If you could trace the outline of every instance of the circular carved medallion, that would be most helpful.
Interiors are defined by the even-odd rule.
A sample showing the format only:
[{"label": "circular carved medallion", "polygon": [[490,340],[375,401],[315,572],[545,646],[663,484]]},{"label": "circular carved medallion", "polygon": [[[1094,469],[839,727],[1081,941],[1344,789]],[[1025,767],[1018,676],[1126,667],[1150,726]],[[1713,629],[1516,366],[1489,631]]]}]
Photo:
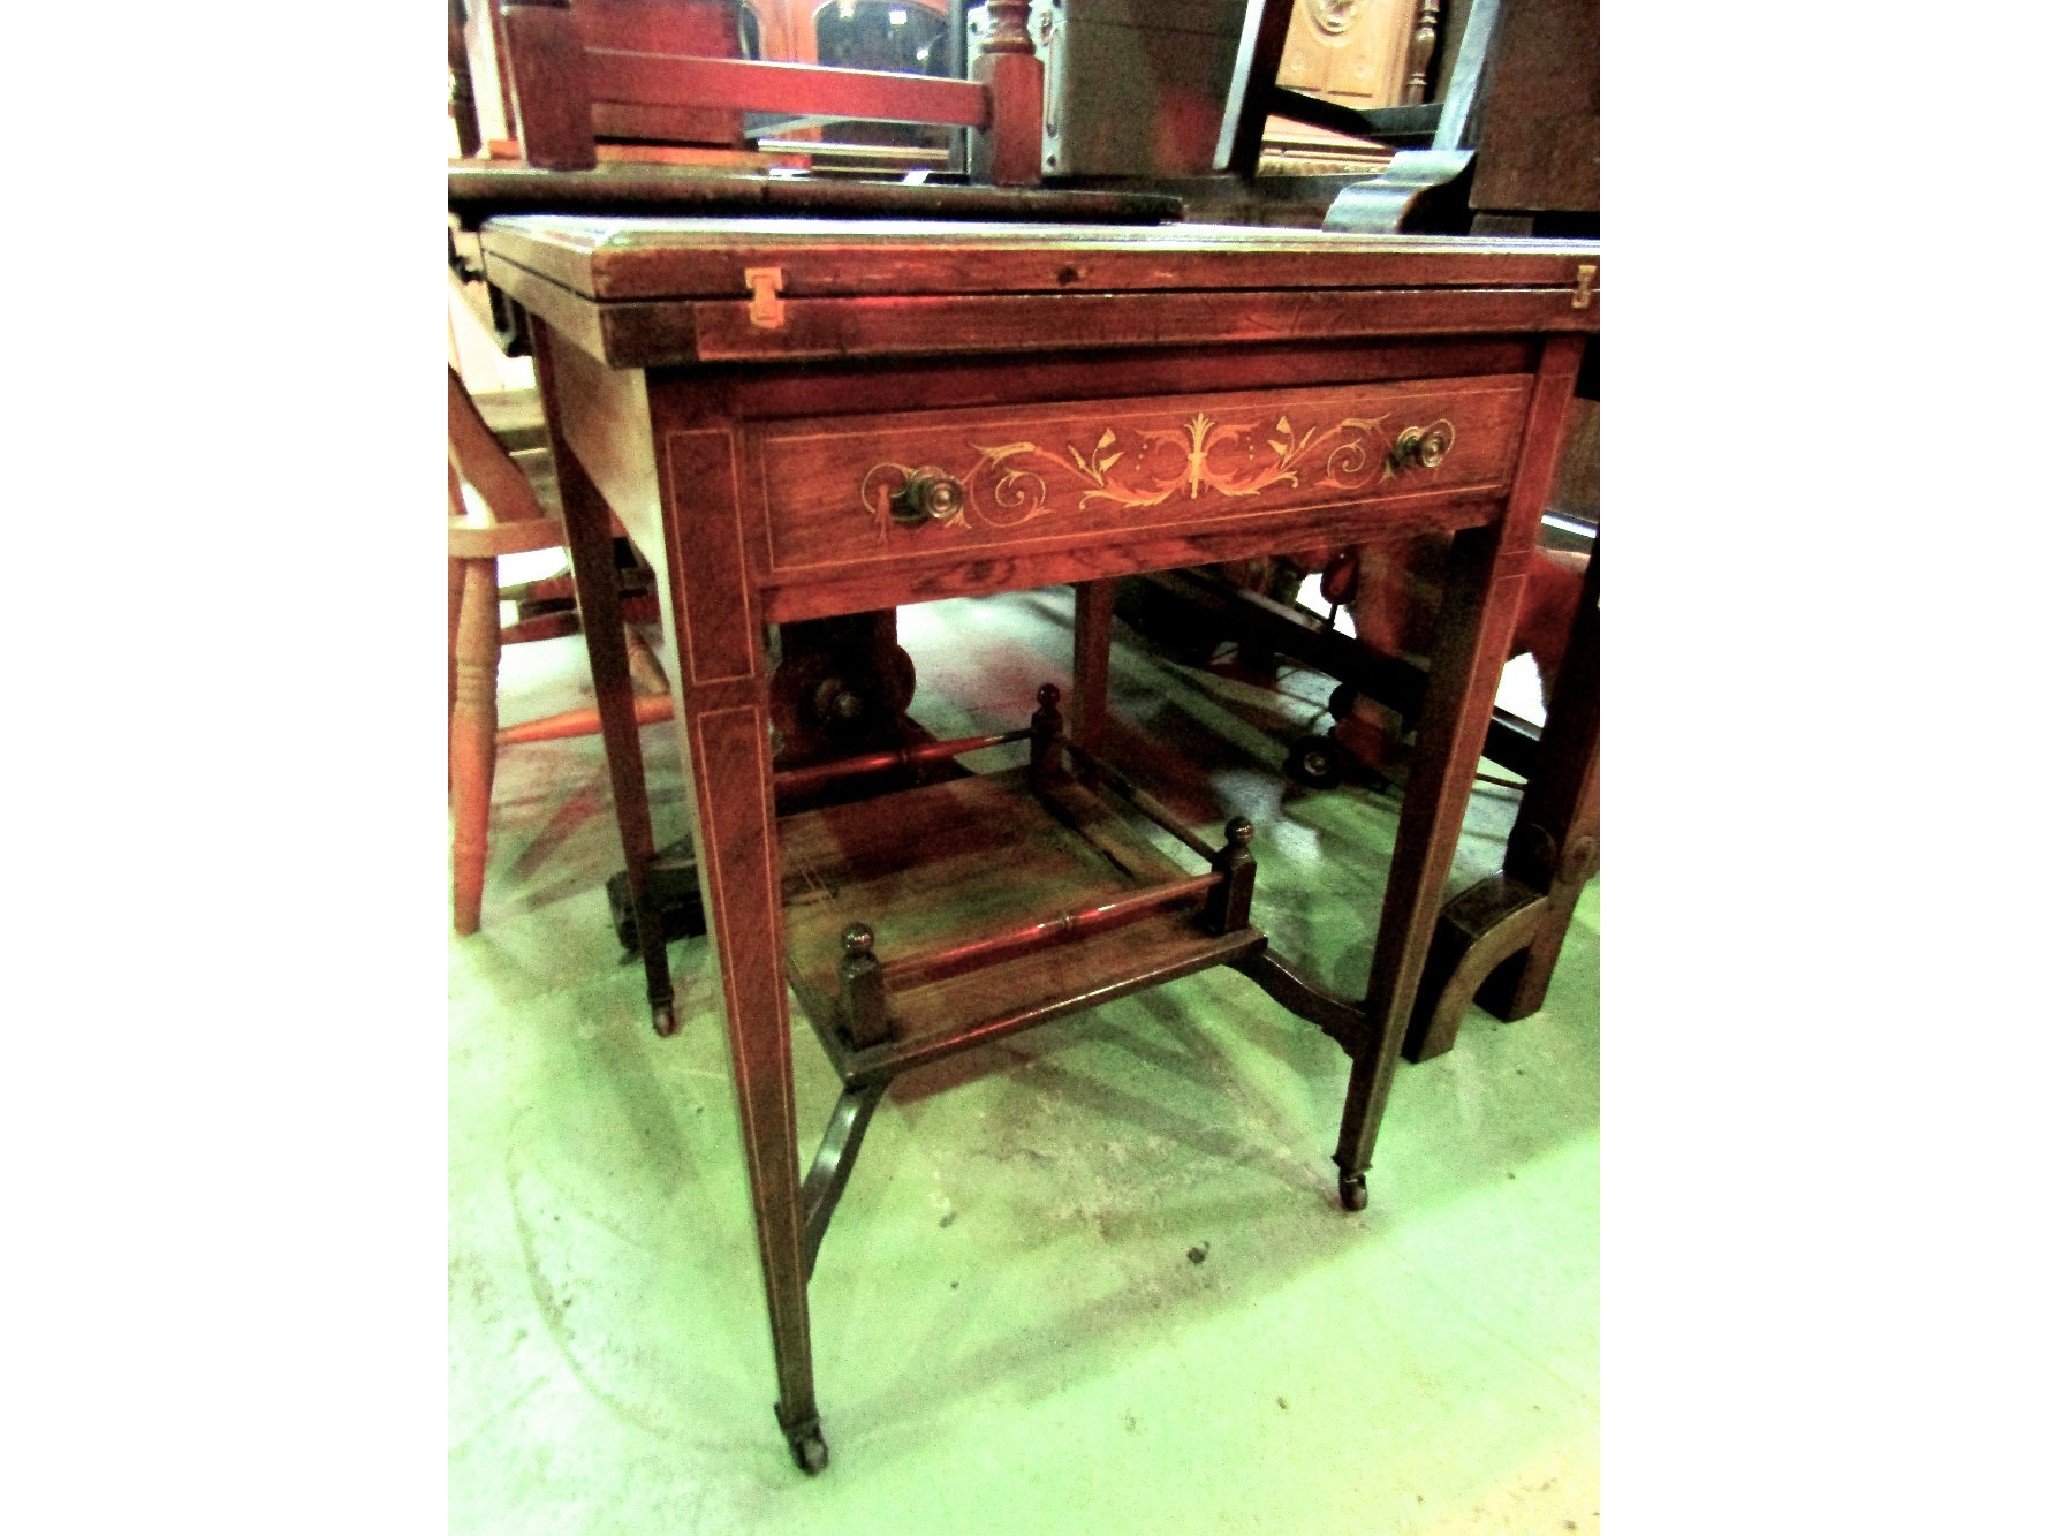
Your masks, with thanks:
[{"label": "circular carved medallion", "polygon": [[1307,6],[1312,21],[1319,30],[1331,36],[1340,36],[1349,31],[1358,19],[1360,0],[1307,0]]}]

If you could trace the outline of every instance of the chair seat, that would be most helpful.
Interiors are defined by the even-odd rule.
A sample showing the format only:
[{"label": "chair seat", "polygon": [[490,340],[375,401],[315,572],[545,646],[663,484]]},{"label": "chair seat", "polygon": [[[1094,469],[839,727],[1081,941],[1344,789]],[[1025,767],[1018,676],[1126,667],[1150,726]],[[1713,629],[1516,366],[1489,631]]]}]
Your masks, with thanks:
[{"label": "chair seat", "polygon": [[474,516],[449,519],[449,557],[460,560],[483,559],[560,546],[565,540],[564,528],[556,517],[507,523]]},{"label": "chair seat", "polygon": [[[463,503],[468,515],[450,517],[449,556],[458,559],[492,558],[564,545],[560,486],[548,446],[536,391],[476,396],[480,412],[496,436],[499,430],[483,400],[500,401],[501,419],[514,441],[528,440],[536,429],[540,435],[540,444],[510,450],[509,455],[530,488],[543,517],[501,521],[472,489],[464,489]],[[517,401],[516,411],[505,411],[502,402]],[[530,403],[532,422],[523,414]]]},{"label": "chair seat", "polygon": [[471,397],[491,432],[507,451],[516,455],[528,450],[548,448],[548,439],[541,398],[538,389],[528,389],[473,393]]},{"label": "chair seat", "polygon": [[559,519],[562,514],[561,495],[555,462],[544,440],[540,446],[515,450],[512,455],[514,461],[523,473],[543,511],[552,519]]}]

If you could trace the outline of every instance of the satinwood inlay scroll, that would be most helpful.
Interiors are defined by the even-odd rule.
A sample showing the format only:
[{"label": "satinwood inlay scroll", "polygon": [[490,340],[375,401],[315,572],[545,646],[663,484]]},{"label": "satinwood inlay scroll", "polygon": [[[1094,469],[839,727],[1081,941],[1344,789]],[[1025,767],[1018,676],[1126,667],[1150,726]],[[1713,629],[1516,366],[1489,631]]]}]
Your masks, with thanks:
[{"label": "satinwood inlay scroll", "polygon": [[[1200,410],[1175,427],[1163,429],[1105,427],[1087,448],[1067,440],[1054,449],[1029,440],[969,447],[979,456],[957,478],[941,468],[884,461],[869,468],[860,485],[860,503],[876,521],[907,521],[898,504],[911,489],[939,481],[960,488],[942,514],[921,519],[946,527],[1012,528],[1046,517],[1101,505],[1121,509],[1153,508],[1174,500],[1251,500],[1276,487],[1356,491],[1415,467],[1433,471],[1444,461],[1456,432],[1446,418],[1388,437],[1385,415],[1300,424],[1284,409],[1276,417],[1250,416],[1225,421]],[[1429,452],[1416,451],[1426,438]]]},{"label": "satinwood inlay scroll", "polygon": [[1097,401],[1048,412],[1013,408],[837,417],[826,423],[763,426],[755,450],[770,569],[778,574],[871,560],[937,554],[965,541],[992,549],[1120,538],[1138,529],[1226,529],[1326,506],[1353,506],[1499,486],[1513,459],[1529,387],[1525,375],[1394,386],[1186,396],[1149,402]]}]

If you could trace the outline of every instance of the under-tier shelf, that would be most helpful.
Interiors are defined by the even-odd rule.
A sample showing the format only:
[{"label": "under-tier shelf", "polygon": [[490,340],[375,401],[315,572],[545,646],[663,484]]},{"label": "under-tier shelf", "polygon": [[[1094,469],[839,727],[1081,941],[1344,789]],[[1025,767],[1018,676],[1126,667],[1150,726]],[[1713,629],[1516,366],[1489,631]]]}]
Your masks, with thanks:
[{"label": "under-tier shelf", "polygon": [[[1252,953],[1265,945],[1264,933],[1247,923],[1218,934],[1212,911],[1224,877],[1213,870],[1192,872],[1154,847],[1135,820],[1070,777],[1055,774],[1035,789],[1031,768],[1022,767],[803,813],[781,821],[788,978],[842,1077],[853,1088],[1052,1018]],[[873,929],[872,959],[881,966],[881,1019],[864,1042],[849,1024],[842,969],[849,952],[843,936],[856,923]]]}]

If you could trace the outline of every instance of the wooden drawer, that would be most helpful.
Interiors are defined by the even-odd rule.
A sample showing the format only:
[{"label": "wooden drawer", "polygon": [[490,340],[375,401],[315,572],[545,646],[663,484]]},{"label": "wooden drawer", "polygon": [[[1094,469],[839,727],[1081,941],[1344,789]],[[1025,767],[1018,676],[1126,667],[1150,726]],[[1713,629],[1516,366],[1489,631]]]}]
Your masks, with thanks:
[{"label": "wooden drawer", "polygon": [[755,428],[754,455],[768,512],[770,565],[777,576],[877,561],[1103,543],[1146,531],[1194,532],[1239,526],[1313,509],[1505,487],[1519,443],[1531,381],[1514,377],[1380,385],[833,418],[823,431],[815,422]]}]

